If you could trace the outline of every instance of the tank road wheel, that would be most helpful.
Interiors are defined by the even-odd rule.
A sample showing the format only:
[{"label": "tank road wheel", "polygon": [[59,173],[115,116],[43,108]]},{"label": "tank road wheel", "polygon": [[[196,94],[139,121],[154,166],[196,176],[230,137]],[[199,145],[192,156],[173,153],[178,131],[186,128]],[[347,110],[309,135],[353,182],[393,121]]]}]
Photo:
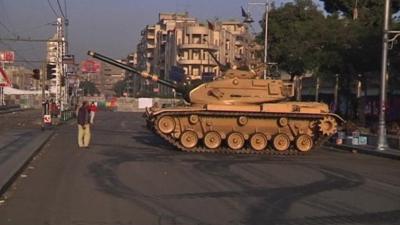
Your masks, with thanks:
[{"label": "tank road wheel", "polygon": [[212,131],[211,131],[207,133],[206,134],[204,137],[204,144],[207,148],[211,149],[215,149],[219,147],[220,146],[222,141],[221,137],[218,132]]},{"label": "tank road wheel", "polygon": [[175,128],[175,120],[170,116],[164,116],[162,117],[161,117],[157,124],[157,125],[159,129],[162,133],[167,134],[171,133]]},{"label": "tank road wheel", "polygon": [[242,134],[237,132],[230,133],[227,139],[227,143],[228,147],[232,149],[233,150],[237,150],[241,149],[244,145],[245,144],[245,140]]},{"label": "tank road wheel", "polygon": [[267,144],[267,138],[264,134],[260,133],[256,133],[252,135],[250,139],[250,143],[251,147],[255,150],[260,151],[266,148]]},{"label": "tank road wheel", "polygon": [[273,140],[273,147],[278,151],[285,151],[289,148],[290,144],[290,140],[288,136],[289,135],[283,134],[285,133],[280,133],[275,136]]},{"label": "tank road wheel", "polygon": [[306,134],[302,134],[297,137],[295,141],[295,145],[298,150],[302,152],[306,152],[311,150],[313,146],[313,141],[312,137]]},{"label": "tank road wheel", "polygon": [[184,132],[183,133],[180,138],[180,143],[186,148],[190,149],[196,146],[198,142],[198,138],[197,134],[193,131],[188,130]]},{"label": "tank road wheel", "polygon": [[331,116],[327,116],[325,117],[319,121],[319,129],[323,135],[329,136],[335,134],[337,130],[337,124],[336,120],[332,117]]}]

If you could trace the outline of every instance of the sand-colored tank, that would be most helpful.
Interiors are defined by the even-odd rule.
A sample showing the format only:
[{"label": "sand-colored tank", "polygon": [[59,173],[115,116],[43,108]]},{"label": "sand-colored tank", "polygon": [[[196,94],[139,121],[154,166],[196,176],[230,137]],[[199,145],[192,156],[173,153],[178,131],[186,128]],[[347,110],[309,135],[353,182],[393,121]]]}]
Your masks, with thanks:
[{"label": "sand-colored tank", "polygon": [[292,82],[272,79],[260,79],[254,71],[248,70],[227,69],[218,79],[207,83],[195,82],[176,84],[172,81],[160,80],[158,76],[139,71],[129,66],[97,53],[89,52],[88,54],[98,59],[141,76],[172,88],[181,93],[189,106],[164,108],[153,107],[146,110],[145,116],[149,127],[160,136],[171,144],[184,151],[196,152],[258,153],[277,154],[294,154],[308,152],[337,132],[337,126],[344,121],[337,115],[329,112],[327,104],[316,102],[302,102],[290,101],[294,94],[294,86]]}]

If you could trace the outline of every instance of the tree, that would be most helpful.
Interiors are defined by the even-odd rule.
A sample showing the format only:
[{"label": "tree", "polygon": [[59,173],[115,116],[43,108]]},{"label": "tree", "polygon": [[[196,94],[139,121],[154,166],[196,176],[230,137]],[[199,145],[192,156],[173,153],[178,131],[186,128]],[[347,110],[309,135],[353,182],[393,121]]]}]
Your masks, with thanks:
[{"label": "tree", "polygon": [[126,91],[127,87],[127,81],[125,80],[121,80],[116,83],[115,83],[113,88],[117,96],[120,97],[124,95],[122,94]]},{"label": "tree", "polygon": [[[370,26],[376,26],[380,27],[383,23],[383,16],[384,0],[321,0],[324,4],[324,9],[329,13],[338,13],[342,15],[347,18],[357,19],[358,20],[365,25]],[[394,13],[398,12],[400,8],[400,0],[391,0],[392,12]]]},{"label": "tree", "polygon": [[98,94],[100,93],[98,89],[96,87],[94,83],[89,81],[84,81],[80,83],[79,87],[83,90],[84,94],[84,96]]},{"label": "tree", "polygon": [[[281,68],[294,75],[299,75],[311,70],[315,73],[319,73],[323,71],[336,72],[340,70],[343,63],[341,55],[341,51],[345,42],[344,32],[337,32],[343,27],[337,15],[326,17],[311,0],[298,0],[288,3],[279,8],[273,7],[269,14],[269,36],[268,40],[269,52],[269,61],[277,62]],[[264,31],[258,36],[258,40],[263,44],[264,36]],[[260,22],[264,29],[265,19]]]}]

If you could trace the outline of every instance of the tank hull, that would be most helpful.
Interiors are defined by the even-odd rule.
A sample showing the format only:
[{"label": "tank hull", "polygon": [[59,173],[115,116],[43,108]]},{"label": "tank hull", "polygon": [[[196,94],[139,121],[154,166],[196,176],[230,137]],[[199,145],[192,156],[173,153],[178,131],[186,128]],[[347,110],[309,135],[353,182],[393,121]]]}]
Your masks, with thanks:
[{"label": "tank hull", "polygon": [[170,108],[147,110],[146,117],[148,127],[161,137],[180,150],[188,152],[201,152],[247,154],[301,154],[309,152],[336,133],[338,124],[343,121],[339,116],[326,112],[326,104],[317,103],[284,102],[284,104],[276,103],[243,106],[231,105],[210,105],[176,108]]}]

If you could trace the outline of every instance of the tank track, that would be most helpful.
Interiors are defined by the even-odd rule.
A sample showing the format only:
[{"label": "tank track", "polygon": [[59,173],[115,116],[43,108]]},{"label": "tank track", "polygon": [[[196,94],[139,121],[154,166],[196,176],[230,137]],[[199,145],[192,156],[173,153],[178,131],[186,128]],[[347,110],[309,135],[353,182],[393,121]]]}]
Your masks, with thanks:
[{"label": "tank track", "polygon": [[[162,138],[167,141],[181,151],[185,152],[198,153],[206,153],[229,154],[247,154],[270,155],[306,155],[308,154],[328,140],[332,136],[325,136],[319,135],[317,139],[314,143],[314,146],[311,151],[305,152],[298,151],[292,144],[289,149],[285,151],[278,151],[269,146],[265,149],[261,151],[257,151],[246,145],[245,147],[239,150],[232,150],[228,147],[223,145],[217,149],[209,149],[204,146],[200,144],[193,148],[186,148],[180,144],[179,139],[175,139],[170,136],[163,133],[155,126],[148,127],[150,128]],[[153,124],[157,124],[158,119],[165,115],[174,116],[188,116],[194,114],[201,116],[205,116],[232,117],[242,116],[271,118],[272,117],[289,117],[287,118],[295,117],[296,119],[300,118],[316,120],[322,119],[324,115],[306,114],[290,114],[290,116],[285,113],[267,113],[269,114],[262,113],[222,112],[196,111],[189,111],[185,112],[167,112],[161,113],[152,118],[152,121],[147,121],[148,125]]]}]

